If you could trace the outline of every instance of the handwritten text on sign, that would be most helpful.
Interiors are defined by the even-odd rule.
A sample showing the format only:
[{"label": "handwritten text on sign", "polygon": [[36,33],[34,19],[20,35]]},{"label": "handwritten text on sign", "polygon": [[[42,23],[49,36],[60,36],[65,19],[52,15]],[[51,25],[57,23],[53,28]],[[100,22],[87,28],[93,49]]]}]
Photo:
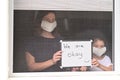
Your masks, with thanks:
[{"label": "handwritten text on sign", "polygon": [[61,62],[62,66],[63,67],[70,67],[85,66],[91,66],[91,41],[61,41],[61,48],[63,52],[62,53],[62,64]]}]

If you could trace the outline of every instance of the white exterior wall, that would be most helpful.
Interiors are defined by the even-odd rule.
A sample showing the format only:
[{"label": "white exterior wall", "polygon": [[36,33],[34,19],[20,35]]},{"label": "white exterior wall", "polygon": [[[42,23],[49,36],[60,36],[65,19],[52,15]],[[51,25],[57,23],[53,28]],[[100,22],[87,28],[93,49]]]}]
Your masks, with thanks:
[{"label": "white exterior wall", "polygon": [[113,0],[14,0],[14,9],[17,10],[73,10],[77,11],[75,10],[84,11],[113,11]]}]

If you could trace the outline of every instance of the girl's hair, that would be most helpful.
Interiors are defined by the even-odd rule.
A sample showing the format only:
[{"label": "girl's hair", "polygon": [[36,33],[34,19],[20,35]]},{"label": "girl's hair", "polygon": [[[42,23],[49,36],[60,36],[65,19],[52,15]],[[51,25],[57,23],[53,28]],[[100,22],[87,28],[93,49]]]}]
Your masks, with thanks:
[{"label": "girl's hair", "polygon": [[[34,35],[38,35],[42,33],[43,29],[41,27],[41,22],[44,16],[45,16],[49,13],[54,13],[56,18],[56,13],[53,11],[41,11],[39,12],[38,12],[35,22]],[[57,26],[53,32],[52,32],[54,36],[59,36],[59,33],[58,28]]]},{"label": "girl's hair", "polygon": [[99,40],[104,42],[105,47],[106,45],[106,40],[103,38],[94,38],[93,40],[93,44],[94,43]]}]

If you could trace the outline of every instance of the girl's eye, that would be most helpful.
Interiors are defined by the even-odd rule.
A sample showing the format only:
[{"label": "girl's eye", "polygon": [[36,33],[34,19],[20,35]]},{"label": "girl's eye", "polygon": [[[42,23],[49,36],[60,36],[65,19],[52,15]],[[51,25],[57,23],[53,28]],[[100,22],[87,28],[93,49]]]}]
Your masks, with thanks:
[{"label": "girl's eye", "polygon": [[99,47],[103,48],[105,46],[103,45]]},{"label": "girl's eye", "polygon": [[99,48],[103,48],[104,46],[105,45],[98,46],[100,45],[94,45],[94,47]]}]

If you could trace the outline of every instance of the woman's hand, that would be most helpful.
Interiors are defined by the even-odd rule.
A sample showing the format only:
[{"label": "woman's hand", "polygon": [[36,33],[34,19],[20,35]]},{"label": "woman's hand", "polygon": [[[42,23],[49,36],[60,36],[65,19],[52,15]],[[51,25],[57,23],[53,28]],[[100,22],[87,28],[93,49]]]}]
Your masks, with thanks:
[{"label": "woman's hand", "polygon": [[92,65],[95,65],[93,66],[99,67],[100,65],[100,63],[96,60],[98,59],[93,58],[92,61]]},{"label": "woman's hand", "polygon": [[56,63],[57,62],[61,59],[62,51],[56,51],[58,52],[54,53],[52,60],[55,65]]},{"label": "woman's hand", "polygon": [[87,67],[85,66],[81,66],[80,69],[80,71],[86,71],[87,69]]},{"label": "woman's hand", "polygon": [[74,67],[73,66],[72,71],[86,71],[87,69],[87,67],[86,66],[83,66],[79,67]]},{"label": "woman's hand", "polygon": [[79,67],[74,67],[73,66],[72,71],[79,71]]}]

